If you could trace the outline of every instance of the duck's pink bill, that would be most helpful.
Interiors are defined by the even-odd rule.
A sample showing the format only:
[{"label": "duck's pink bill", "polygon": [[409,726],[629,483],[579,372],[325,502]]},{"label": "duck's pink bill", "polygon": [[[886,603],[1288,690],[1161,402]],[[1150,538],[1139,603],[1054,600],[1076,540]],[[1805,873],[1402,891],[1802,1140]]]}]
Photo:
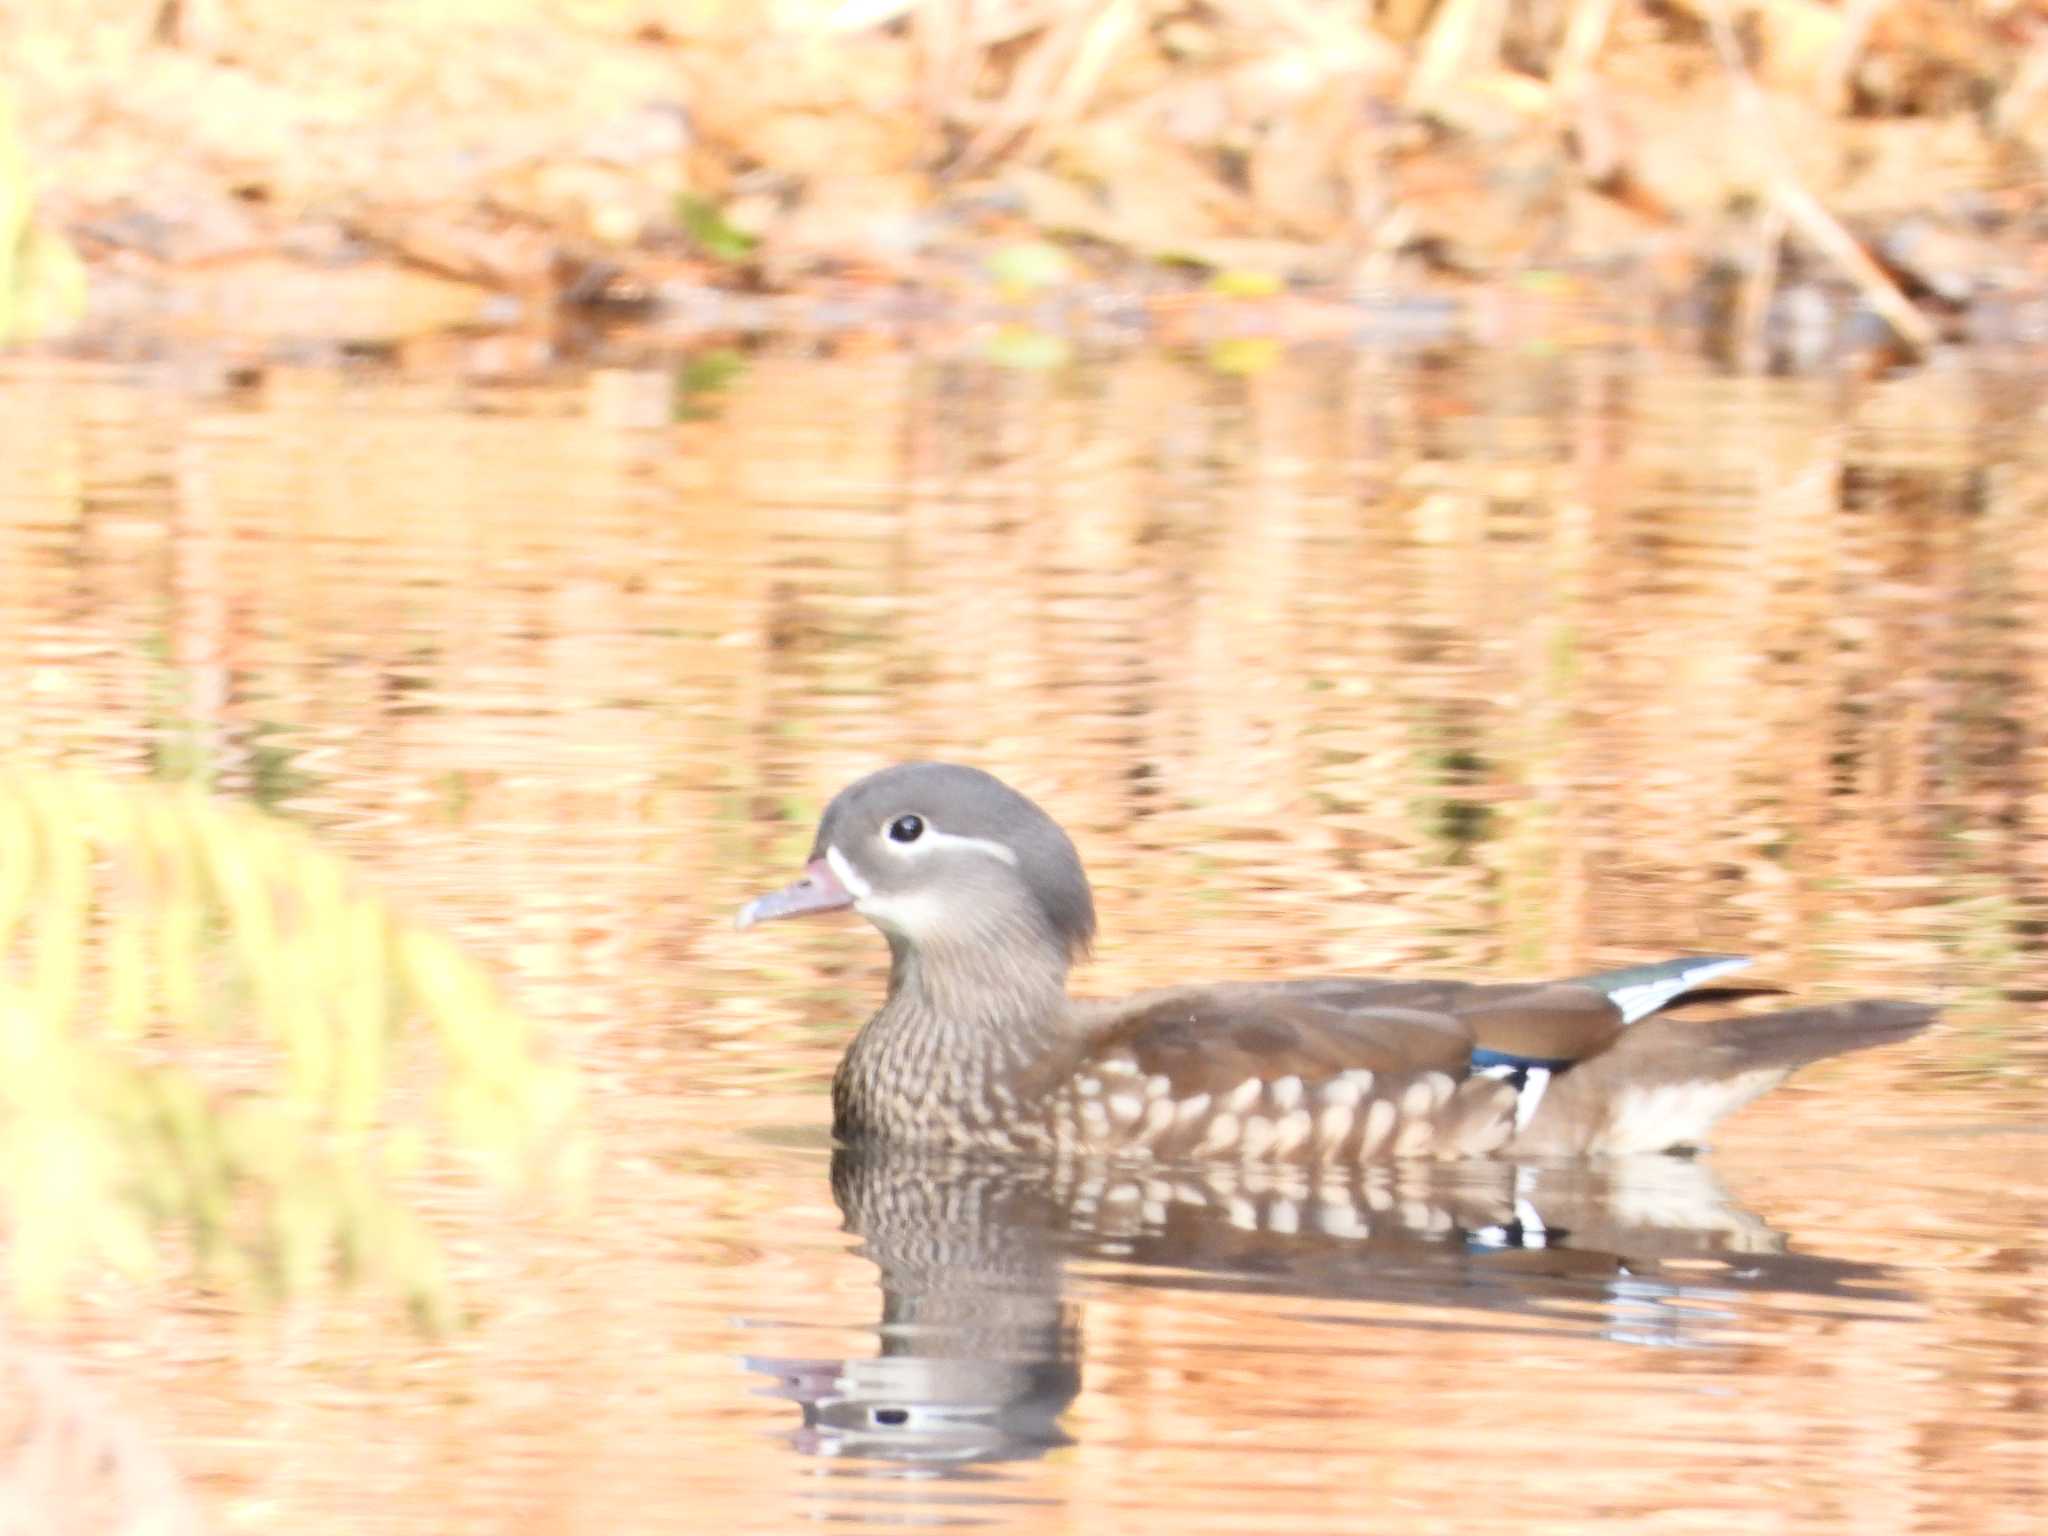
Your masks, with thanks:
[{"label": "duck's pink bill", "polygon": [[735,919],[736,928],[743,929],[764,921],[844,908],[852,905],[855,899],[834,873],[824,858],[811,860],[800,879],[781,889],[756,898],[741,909]]}]

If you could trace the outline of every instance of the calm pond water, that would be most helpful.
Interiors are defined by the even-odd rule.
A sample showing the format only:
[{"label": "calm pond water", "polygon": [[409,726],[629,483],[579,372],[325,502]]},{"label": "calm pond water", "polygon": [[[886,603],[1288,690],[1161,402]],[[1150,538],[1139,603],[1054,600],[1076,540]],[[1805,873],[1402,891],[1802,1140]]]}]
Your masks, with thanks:
[{"label": "calm pond water", "polygon": [[[584,1068],[602,1162],[585,1217],[448,1192],[435,1206],[474,1322],[442,1342],[411,1335],[378,1295],[249,1318],[200,1293],[87,1298],[40,1340],[171,1462],[211,1527],[301,1533],[749,1531],[966,1526],[991,1530],[2034,1531],[2048,1500],[2048,1031],[2048,443],[2038,374],[1986,367],[1867,384],[1734,380],[1637,353],[1302,355],[1248,380],[1158,355],[1026,375],[959,360],[817,355],[767,348],[713,394],[710,367],[647,363],[513,388],[345,369],[221,381],[184,368],[17,363],[0,376],[0,744],[18,759],[207,778],[304,822],[491,965]],[[1943,1027],[1910,1045],[1816,1068],[1732,1122],[1710,1156],[1579,1167],[1396,1169],[1340,1186],[1193,1169],[1155,1178],[832,1156],[825,1084],[883,981],[883,945],[854,919],[733,932],[733,910],[796,870],[823,799],[854,774],[907,755],[968,758],[1026,787],[1075,832],[1105,921],[1088,989],[1305,972],[1554,975],[1694,950],[1754,953],[1760,977],[1817,998],[1887,994],[1949,1002]]]}]

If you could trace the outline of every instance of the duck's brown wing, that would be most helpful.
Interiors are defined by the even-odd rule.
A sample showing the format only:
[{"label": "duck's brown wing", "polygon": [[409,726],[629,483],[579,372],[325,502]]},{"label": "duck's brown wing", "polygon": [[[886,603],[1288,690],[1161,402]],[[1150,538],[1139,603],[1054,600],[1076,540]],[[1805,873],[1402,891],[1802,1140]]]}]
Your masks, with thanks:
[{"label": "duck's brown wing", "polygon": [[1085,1055],[1097,1061],[1131,1059],[1142,1076],[1165,1076],[1176,1096],[1227,1092],[1251,1077],[1271,1081],[1291,1076],[1311,1085],[1357,1069],[1389,1075],[1435,1070],[1462,1077],[1472,1056],[1473,1036],[1441,1002],[1406,985],[1290,983],[1230,984],[1169,989],[1140,995],[1102,1009],[1093,1020]]},{"label": "duck's brown wing", "polygon": [[1578,1062],[1608,1047],[1626,1026],[1622,1012],[1606,994],[1585,985],[1563,982],[1539,986],[1483,988],[1456,1006],[1456,1017],[1473,1034],[1476,1050],[1531,1062],[1562,1064]]},{"label": "duck's brown wing", "polygon": [[1397,1075],[1437,1070],[1462,1077],[1477,1050],[1547,1062],[1576,1061],[1605,1047],[1623,1027],[1619,1010],[1596,990],[1571,984],[1495,986],[1445,981],[1392,982],[1335,978],[1186,987],[1141,994],[1116,1005],[1097,1005],[1086,1055],[1097,1060],[1131,1057],[1141,1073],[1165,1075],[1176,1093],[1218,1092],[1254,1077],[1270,1080],[1294,1075],[1311,1084],[1354,1069]]}]

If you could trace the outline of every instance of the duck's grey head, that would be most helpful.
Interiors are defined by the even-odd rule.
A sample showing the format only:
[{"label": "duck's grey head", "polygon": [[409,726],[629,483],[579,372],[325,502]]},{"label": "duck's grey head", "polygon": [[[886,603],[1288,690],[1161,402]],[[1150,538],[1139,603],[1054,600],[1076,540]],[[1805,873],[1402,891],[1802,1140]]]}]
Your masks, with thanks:
[{"label": "duck's grey head", "polygon": [[941,763],[908,763],[881,770],[847,787],[833,799],[822,819],[804,876],[792,885],[752,901],[737,916],[741,928],[766,920],[851,906],[888,935],[894,947],[919,952],[1027,943],[1057,951],[1063,965],[1085,953],[1095,933],[1095,917],[1089,885],[1073,844],[1057,824],[1029,799],[981,769]]}]

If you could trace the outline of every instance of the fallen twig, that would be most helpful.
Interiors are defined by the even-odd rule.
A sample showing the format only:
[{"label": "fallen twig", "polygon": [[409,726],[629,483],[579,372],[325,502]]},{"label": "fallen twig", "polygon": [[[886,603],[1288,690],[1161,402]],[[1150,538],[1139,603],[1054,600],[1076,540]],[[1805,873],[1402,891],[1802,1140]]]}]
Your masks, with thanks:
[{"label": "fallen twig", "polygon": [[1800,180],[1776,132],[1766,100],[1744,62],[1724,0],[1715,0],[1710,11],[1710,26],[1717,51],[1735,86],[1738,109],[1749,118],[1769,151],[1769,199],[1784,215],[1794,230],[1842,271],[1910,353],[1917,357],[1932,349],[1938,340],[1938,330],[1897,287],[1851,233],[1829,212]]}]

